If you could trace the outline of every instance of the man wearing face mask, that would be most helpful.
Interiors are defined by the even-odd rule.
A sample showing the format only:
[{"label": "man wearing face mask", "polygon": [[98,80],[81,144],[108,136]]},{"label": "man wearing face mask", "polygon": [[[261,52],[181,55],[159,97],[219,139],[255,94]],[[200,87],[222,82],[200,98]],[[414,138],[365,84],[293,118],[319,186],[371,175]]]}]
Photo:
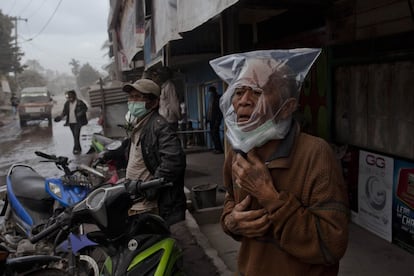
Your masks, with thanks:
[{"label": "man wearing face mask", "polygon": [[347,194],[341,171],[330,147],[323,139],[302,133],[298,125],[292,118],[292,114],[296,109],[301,84],[311,66],[319,54],[319,49],[282,50],[260,51],[230,55],[210,62],[216,73],[230,85],[222,97],[220,108],[224,115],[227,128],[227,137],[233,149],[227,152],[224,167],[224,185],[227,190],[221,222],[224,231],[233,238],[241,242],[238,259],[238,275],[337,275],[340,261],[346,250],[348,238],[348,226],[349,214]]},{"label": "man wearing face mask", "polygon": [[[133,180],[139,179],[145,181],[155,178],[162,177],[168,181],[173,182],[173,186],[160,189],[147,194],[147,198],[140,207],[144,211],[157,212],[166,221],[169,226],[185,219],[186,199],[184,192],[184,173],[186,165],[186,158],[177,135],[169,126],[167,121],[158,112],[160,92],[160,88],[154,81],[147,79],[140,79],[132,84],[128,84],[123,87],[123,91],[128,92],[128,112],[126,117],[132,127],[130,137],[124,145],[130,149],[120,148],[118,154],[123,154],[127,149],[128,153],[128,163],[126,173],[126,178]],[[104,158],[113,158],[113,156],[104,156]],[[117,155],[113,151],[110,155]]]}]

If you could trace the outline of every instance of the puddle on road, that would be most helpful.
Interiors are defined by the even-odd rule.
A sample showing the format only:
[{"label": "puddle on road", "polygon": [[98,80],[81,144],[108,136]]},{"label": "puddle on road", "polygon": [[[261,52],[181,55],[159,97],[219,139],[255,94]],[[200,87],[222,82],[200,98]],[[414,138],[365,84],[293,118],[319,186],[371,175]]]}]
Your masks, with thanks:
[{"label": "puddle on road", "polygon": [[44,159],[35,155],[34,151],[40,151],[52,155],[69,157],[73,164],[80,163],[87,158],[86,153],[90,147],[92,134],[101,132],[102,127],[97,124],[98,118],[94,118],[89,121],[88,125],[82,127],[81,134],[82,155],[76,156],[72,154],[73,144],[73,138],[69,127],[64,127],[63,122],[55,123],[50,128],[47,121],[37,121],[31,122],[25,127],[21,129],[17,120],[7,126],[0,129],[0,185],[5,183],[5,176],[10,166],[15,163],[22,163],[33,167],[41,176],[54,177],[64,174],[53,163],[40,161]]}]

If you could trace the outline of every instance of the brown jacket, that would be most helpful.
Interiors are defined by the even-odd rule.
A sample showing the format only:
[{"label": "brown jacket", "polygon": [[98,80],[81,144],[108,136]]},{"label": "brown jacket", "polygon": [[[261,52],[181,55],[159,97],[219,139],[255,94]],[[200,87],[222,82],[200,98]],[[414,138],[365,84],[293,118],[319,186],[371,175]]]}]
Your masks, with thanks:
[{"label": "brown jacket", "polygon": [[[226,228],[223,222],[225,216],[231,211],[235,204],[243,199],[248,194],[232,183],[232,165],[234,153],[230,151],[226,157],[224,167],[224,184],[227,190],[221,222],[224,231],[237,240],[241,241],[238,262],[239,274],[249,276],[258,275],[337,275],[340,260],[343,256],[346,250],[348,239],[348,227],[349,217],[347,191],[343,179],[340,167],[329,145],[324,140],[300,132],[299,128],[294,127],[280,145],[270,160],[266,162],[273,179],[276,190],[280,193],[278,201],[268,203],[263,207],[267,209],[270,218],[273,222],[272,229],[265,237],[253,239],[234,235]],[[254,197],[250,208],[254,209],[261,208]]]}]

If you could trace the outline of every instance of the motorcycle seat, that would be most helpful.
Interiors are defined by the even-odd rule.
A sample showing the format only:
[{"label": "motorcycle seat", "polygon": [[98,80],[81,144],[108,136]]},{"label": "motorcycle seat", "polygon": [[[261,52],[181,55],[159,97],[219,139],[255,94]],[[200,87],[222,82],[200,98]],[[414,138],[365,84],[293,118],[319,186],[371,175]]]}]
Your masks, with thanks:
[{"label": "motorcycle seat", "polygon": [[7,192],[10,193],[10,202],[25,222],[29,225],[36,225],[50,218],[53,214],[53,209],[54,199],[45,191],[45,179],[41,176],[31,167],[23,165],[18,165],[13,167],[12,171],[10,174],[10,183],[11,190]]},{"label": "motorcycle seat", "polygon": [[19,166],[14,168],[11,177],[11,183],[13,192],[17,198],[26,198],[34,200],[40,200],[49,199],[50,195],[46,192],[45,187],[45,179],[30,167],[24,166]]}]

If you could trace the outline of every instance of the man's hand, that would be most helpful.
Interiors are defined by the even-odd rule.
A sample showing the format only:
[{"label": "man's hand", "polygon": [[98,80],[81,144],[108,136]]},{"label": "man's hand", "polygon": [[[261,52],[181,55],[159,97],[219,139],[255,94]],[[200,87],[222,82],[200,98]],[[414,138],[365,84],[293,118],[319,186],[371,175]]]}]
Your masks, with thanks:
[{"label": "man's hand", "polygon": [[233,174],[235,177],[235,184],[242,188],[257,199],[259,203],[263,200],[270,197],[273,198],[278,194],[274,186],[273,181],[268,169],[262,160],[261,161],[254,150],[251,150],[247,155],[247,160],[239,154],[236,155],[236,159],[232,166]]},{"label": "man's hand", "polygon": [[267,213],[265,209],[252,210],[248,210],[249,206],[251,202],[251,198],[249,195],[244,199],[240,203],[236,204],[232,211],[224,218],[224,223],[228,230],[233,233],[239,235],[252,238],[255,237],[260,237],[264,235],[268,230],[272,222],[269,221]]}]

